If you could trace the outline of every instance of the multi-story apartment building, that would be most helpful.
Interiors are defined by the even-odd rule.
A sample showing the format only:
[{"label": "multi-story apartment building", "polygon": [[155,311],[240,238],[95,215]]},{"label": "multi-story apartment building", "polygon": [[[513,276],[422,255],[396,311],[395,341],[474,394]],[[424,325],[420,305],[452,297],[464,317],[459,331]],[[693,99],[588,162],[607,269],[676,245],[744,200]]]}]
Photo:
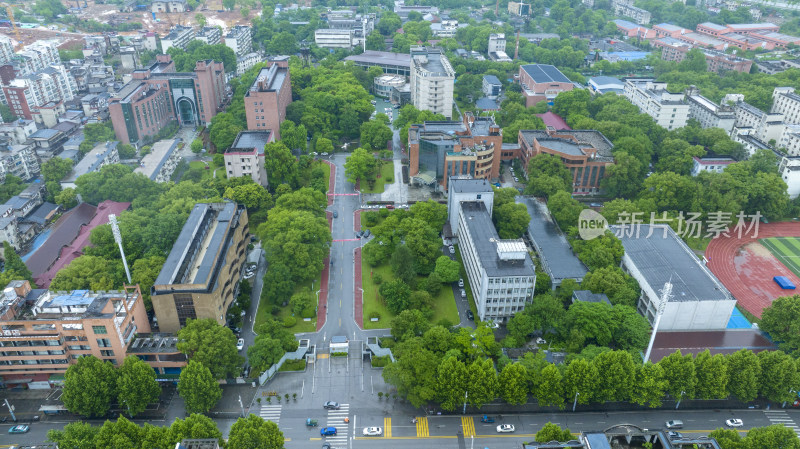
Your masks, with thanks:
[{"label": "multi-story apartment building", "polygon": [[30,181],[38,177],[40,173],[40,166],[39,161],[34,150],[33,145],[17,144],[0,149],[0,182],[4,181],[6,176],[10,174],[20,178],[26,182]]},{"label": "multi-story apartment building", "polygon": [[667,91],[667,84],[655,82],[651,79],[628,79],[625,83],[624,91],[627,98],[643,112],[651,116],[657,124],[669,130],[680,128],[686,125],[689,117],[689,106],[684,100],[684,93],[675,94]]},{"label": "multi-story apartment building", "polygon": [[780,140],[785,128],[785,118],[783,114],[779,113],[767,113],[743,101],[744,96],[740,94],[729,94],[722,101],[733,104],[736,118],[736,126],[732,134],[735,136],[743,134],[750,135],[763,142],[776,141]]},{"label": "multi-story apartment building", "polygon": [[800,194],[800,156],[798,156],[799,152],[789,156],[776,152],[776,154],[779,158],[779,172],[781,177],[787,185],[787,193],[791,199],[796,199]]},{"label": "multi-story apartment building", "polygon": [[119,153],[117,147],[119,142],[113,141],[108,142],[100,142],[81,159],[73,168],[72,172],[65,177],[61,182],[62,188],[75,188],[77,178],[85,174],[95,172],[104,166],[112,164],[116,164],[120,162]]},{"label": "multi-story apartment building", "polygon": [[457,241],[458,226],[459,222],[459,209],[462,202],[483,202],[487,211],[491,216],[493,209],[494,191],[490,182],[486,179],[470,179],[466,177],[460,177],[456,176],[451,179],[447,202],[448,210],[448,224],[450,229],[444,233],[451,236]]},{"label": "multi-story apartment building", "polygon": [[225,35],[225,45],[232,49],[237,57],[240,57],[252,51],[252,45],[251,28],[248,26],[240,25],[236,25]]},{"label": "multi-story apartment building", "polygon": [[15,61],[21,75],[30,74],[44,69],[52,65],[60,64],[61,62],[57,47],[59,43],[57,40],[41,40],[27,46],[16,55]]},{"label": "multi-story apartment building", "polygon": [[249,231],[247,213],[243,206],[228,202],[196,204],[190,214],[151,290],[151,298],[160,331],[165,332],[176,332],[184,326],[187,319],[212,319],[221,324],[225,324],[228,309],[237,296],[242,266],[245,262]]},{"label": "multi-story apartment building", "polygon": [[134,171],[134,173],[140,173],[152,180],[160,183],[169,182],[177,166],[181,159],[177,150],[179,139],[168,139],[158,141],[152,145],[151,152],[143,157],[139,165]]},{"label": "multi-story apartment building", "polygon": [[653,40],[652,46],[662,49],[661,60],[680,62],[684,60],[688,52],[693,48],[699,48],[705,56],[708,71],[720,73],[727,71],[735,71],[749,74],[753,61],[748,59],[742,58],[719,51],[694,46],[679,39],[668,37]]},{"label": "multi-story apartment building", "polygon": [[34,121],[22,119],[19,119],[13,122],[0,124],[0,143],[4,143],[8,145],[20,145],[26,143],[31,135],[37,131],[37,127]]},{"label": "multi-story apartment building", "polygon": [[14,56],[14,44],[11,38],[5,35],[0,35],[0,65],[8,64]]},{"label": "multi-story apartment building", "polygon": [[794,124],[800,124],[800,95],[798,95],[793,87],[775,87],[773,93],[773,99],[772,112],[775,113],[783,114],[785,123]]},{"label": "multi-story apartment building", "polygon": [[492,99],[497,98],[501,94],[502,90],[502,84],[496,76],[492,75],[484,75],[482,81],[482,91],[485,96]]},{"label": "multi-story apartment building", "polygon": [[490,60],[498,62],[510,62],[512,61],[506,52],[506,41],[505,34],[501,33],[494,33],[489,35],[488,54]]},{"label": "multi-story apartment building", "polygon": [[157,55],[157,61],[149,68],[134,71],[132,75],[133,79],[111,98],[109,110],[117,139],[126,144],[141,142],[157,134],[160,129],[176,119],[181,126],[193,126],[206,125],[220,110],[226,99],[226,87],[223,63],[211,60],[197,61],[194,72],[184,73],[176,73],[170,55]]},{"label": "multi-story apartment building", "polygon": [[431,23],[431,29],[433,36],[437,37],[442,39],[455,37],[458,27],[458,20],[450,19],[452,20],[443,20],[439,23]]},{"label": "multi-story apartment building", "polygon": [[448,59],[441,48],[413,46],[411,50],[411,72],[410,83],[412,104],[419,110],[427,110],[437,114],[442,114],[448,119],[452,117],[455,72]]},{"label": "multi-story apartment building", "polygon": [[262,130],[260,131],[243,131],[239,133],[231,147],[225,150],[224,157],[226,171],[228,179],[244,176],[251,177],[255,183],[267,188],[268,182],[265,166],[265,146],[269,143],[274,141],[274,134],[269,130]]},{"label": "multi-story apartment building", "polygon": [[696,87],[693,86],[686,90],[686,101],[689,106],[689,116],[699,121],[702,128],[720,128],[730,134],[735,126],[736,120],[734,108],[728,104],[718,105],[702,96]]},{"label": "multi-story apartment building", "polygon": [[502,131],[492,117],[476,117],[471,113],[465,113],[462,121],[432,121],[411,125],[409,132],[409,173],[416,183],[431,184],[439,183],[444,189],[448,189],[447,182],[451,176],[465,176],[480,179],[492,179],[498,177],[502,155]]},{"label": "multi-story apartment building", "polygon": [[13,79],[9,84],[2,87],[8,106],[16,116],[31,120],[35,118],[40,108],[49,102],[60,103],[71,101],[77,93],[77,87],[74,79],[66,70],[63,65],[53,65],[40,71]]},{"label": "multi-story apartment building", "polygon": [[355,14],[349,11],[337,11],[331,12],[326,15],[327,29],[344,31],[347,30],[352,30],[352,46],[364,45],[366,37],[375,29],[376,14]]},{"label": "multi-story apartment building", "polygon": [[264,61],[264,57],[260,51],[258,52],[251,52],[237,58],[237,69],[236,73],[239,77],[243,75],[246,71],[250,69],[259,63]]},{"label": "multi-story apartment building", "polygon": [[68,292],[53,292],[45,290],[33,289],[28,281],[18,280],[7,284],[0,300],[0,324],[3,330],[0,340],[0,375],[6,388],[18,387],[29,388],[51,388],[77,358],[91,355],[120,367],[127,354],[127,349],[131,341],[137,333],[151,331],[139,286],[125,286],[123,291],[94,292],[83,290]]},{"label": "multi-story apartment building", "polygon": [[179,25],[175,25],[167,35],[161,38],[162,52],[165,54],[170,47],[175,47],[181,49],[185,49],[189,42],[195,39],[195,31],[193,27]]},{"label": "multi-story apartment building", "polygon": [[354,31],[351,29],[317,29],[315,32],[315,42],[318,47],[325,48],[342,48],[351,49],[355,46],[354,35]]},{"label": "multi-story apartment building", "polygon": [[521,150],[521,162],[526,169],[531,158],[542,153],[550,154],[559,157],[569,170],[573,178],[573,193],[578,194],[597,193],[600,188],[600,184],[606,173],[607,168],[614,164],[614,158],[611,150],[614,146],[600,131],[590,130],[557,130],[550,127],[545,130],[519,130],[519,143]]},{"label": "multi-story apartment building", "polygon": [[258,131],[270,130],[275,140],[280,140],[280,125],[286,117],[286,109],[292,101],[290,74],[287,57],[277,57],[268,61],[267,67],[262,68],[251,87],[245,94],[244,99],[247,124],[247,130]]},{"label": "multi-story apartment building", "polygon": [[616,19],[613,22],[619,31],[623,33],[627,37],[632,37],[642,39],[651,39],[656,36],[656,32],[642,25],[636,24],[626,20]]},{"label": "multi-story apartment building", "polygon": [[151,12],[156,13],[165,13],[163,12],[171,13],[176,12],[181,13],[187,11],[188,7],[187,0],[153,0],[151,7]]},{"label": "multi-story apartment building", "polygon": [[200,29],[196,34],[194,38],[195,40],[199,40],[209,45],[213,45],[220,44],[222,36],[221,30],[218,27],[206,26]]},{"label": "multi-story apartment building", "polygon": [[633,0],[613,0],[612,5],[613,6],[615,15],[628,17],[634,20],[637,24],[644,25],[648,24],[651,20],[651,14],[649,11],[633,6]]},{"label": "multi-story apartment building", "polygon": [[[522,310],[532,301],[536,275],[534,266],[523,240],[504,240],[499,238],[488,209],[480,194],[476,194],[476,201],[460,201],[454,207],[449,204],[454,198],[448,198],[448,209],[456,211],[458,215],[458,223],[456,233],[465,268],[477,310],[477,316],[481,321],[504,322]],[[454,177],[450,181],[451,187],[450,192],[464,193],[482,187],[475,185],[475,180],[462,180]],[[483,193],[491,193],[491,186],[485,183]],[[463,182],[468,184],[462,188],[459,184]]]},{"label": "multi-story apartment building", "polygon": [[409,12],[415,11],[419,13],[424,16],[429,15],[435,16],[439,14],[439,8],[434,6],[416,5],[406,5],[404,0],[395,0],[394,5],[394,12],[400,16],[402,20],[407,20]]},{"label": "multi-story apartment building", "polygon": [[552,102],[559,93],[572,90],[575,86],[568,78],[553,65],[539,64],[529,64],[520,66],[519,79],[526,102],[526,107],[530,107],[542,101]]},{"label": "multi-story apartment building", "polygon": [[513,1],[508,3],[508,10],[509,14],[518,16],[527,17],[531,16],[531,4],[528,3],[514,2]]}]

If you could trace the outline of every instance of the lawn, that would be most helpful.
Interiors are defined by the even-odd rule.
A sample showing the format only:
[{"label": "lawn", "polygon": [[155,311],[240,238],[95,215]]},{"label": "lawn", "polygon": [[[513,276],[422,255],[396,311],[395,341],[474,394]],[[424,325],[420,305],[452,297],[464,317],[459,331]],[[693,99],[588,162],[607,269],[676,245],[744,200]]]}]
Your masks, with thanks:
[{"label": "lawn", "polygon": [[200,180],[210,179],[215,171],[216,169],[216,177],[220,179],[226,178],[226,174],[225,170],[223,166],[218,167],[211,161],[208,162],[209,169],[206,169],[206,163],[202,161],[193,161],[189,163],[189,167],[184,173],[182,177],[186,176],[190,172],[195,171],[199,171],[201,174]]},{"label": "lawn", "polygon": [[772,237],[770,238],[760,239],[759,242],[766,248],[785,266],[796,275],[800,278],[800,238],[796,237]]},{"label": "lawn", "polygon": [[384,161],[381,171],[380,177],[377,178],[373,188],[371,189],[369,188],[367,183],[362,183],[363,185],[362,193],[383,193],[385,188],[386,179],[391,179],[394,183],[394,166],[393,161]]},{"label": "lawn", "polygon": [[[366,263],[362,263],[362,287],[364,291],[363,321],[365,329],[379,329],[391,327],[391,321],[394,317],[386,307],[378,292],[378,286],[372,282],[372,275],[379,273],[385,282],[392,280],[393,276],[389,263],[376,267],[371,267]],[[434,299],[433,307],[434,313],[430,321],[436,323],[445,318],[454,325],[460,322],[458,312],[452,290],[448,285],[443,285],[439,293]],[[380,313],[380,319],[377,323],[370,320],[370,314],[374,312]]]},{"label": "lawn", "polygon": [[[279,314],[275,316],[270,313],[272,305],[262,298],[257,311],[255,326],[256,328],[262,323],[267,320],[268,317],[272,316],[280,321],[287,317],[292,315],[291,309],[288,305],[280,308]],[[312,318],[311,321],[305,321],[298,315],[296,324],[288,329],[293,333],[313,332],[316,331],[316,324],[317,318]],[[304,288],[309,288],[316,294],[315,288],[319,289],[319,282],[314,280],[313,287],[311,282],[297,285],[294,292],[298,292]]]}]

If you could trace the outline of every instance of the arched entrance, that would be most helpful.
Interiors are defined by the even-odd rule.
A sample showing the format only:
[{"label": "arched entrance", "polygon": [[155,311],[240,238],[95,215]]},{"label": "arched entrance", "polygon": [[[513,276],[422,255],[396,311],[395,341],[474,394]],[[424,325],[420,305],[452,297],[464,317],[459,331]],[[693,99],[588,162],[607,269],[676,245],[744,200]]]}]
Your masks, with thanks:
[{"label": "arched entrance", "polygon": [[176,105],[178,120],[181,126],[192,126],[196,125],[197,121],[196,109],[193,101],[186,97],[182,97],[177,100]]}]

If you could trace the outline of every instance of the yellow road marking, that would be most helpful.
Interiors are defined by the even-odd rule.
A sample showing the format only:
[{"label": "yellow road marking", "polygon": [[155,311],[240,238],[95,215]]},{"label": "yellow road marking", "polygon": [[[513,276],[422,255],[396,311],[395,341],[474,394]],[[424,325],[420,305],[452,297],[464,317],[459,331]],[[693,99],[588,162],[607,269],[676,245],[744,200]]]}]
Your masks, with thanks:
[{"label": "yellow road marking", "polygon": [[329,358],[329,354],[327,353],[318,353],[317,356],[318,359],[324,359]]},{"label": "yellow road marking", "polygon": [[428,421],[427,417],[418,417],[416,424],[417,433],[417,437],[428,437],[429,435]]},{"label": "yellow road marking", "polygon": [[392,437],[391,418],[392,417],[385,417],[384,420],[384,435],[387,439]]},{"label": "yellow road marking", "polygon": [[474,418],[470,416],[461,416],[463,432],[464,437],[468,437],[476,435],[474,424]]}]

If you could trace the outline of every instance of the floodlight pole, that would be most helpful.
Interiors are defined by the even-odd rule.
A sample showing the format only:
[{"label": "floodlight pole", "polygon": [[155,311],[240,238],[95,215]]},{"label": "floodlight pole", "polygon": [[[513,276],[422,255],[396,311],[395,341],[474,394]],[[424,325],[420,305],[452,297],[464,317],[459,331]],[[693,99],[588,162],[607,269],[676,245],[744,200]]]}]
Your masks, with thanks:
[{"label": "floodlight pole", "polygon": [[656,335],[661,318],[665,310],[666,305],[669,301],[671,295],[672,287],[671,280],[666,283],[661,291],[661,296],[656,314],[655,320],[653,326],[653,330],[643,362],[645,365],[649,360]]},{"label": "floodlight pole", "polygon": [[117,243],[120,251],[122,260],[125,270],[129,284],[132,284],[131,276],[130,273],[123,247],[121,235],[116,216],[113,214],[109,214],[109,223],[111,226],[115,242]]}]

